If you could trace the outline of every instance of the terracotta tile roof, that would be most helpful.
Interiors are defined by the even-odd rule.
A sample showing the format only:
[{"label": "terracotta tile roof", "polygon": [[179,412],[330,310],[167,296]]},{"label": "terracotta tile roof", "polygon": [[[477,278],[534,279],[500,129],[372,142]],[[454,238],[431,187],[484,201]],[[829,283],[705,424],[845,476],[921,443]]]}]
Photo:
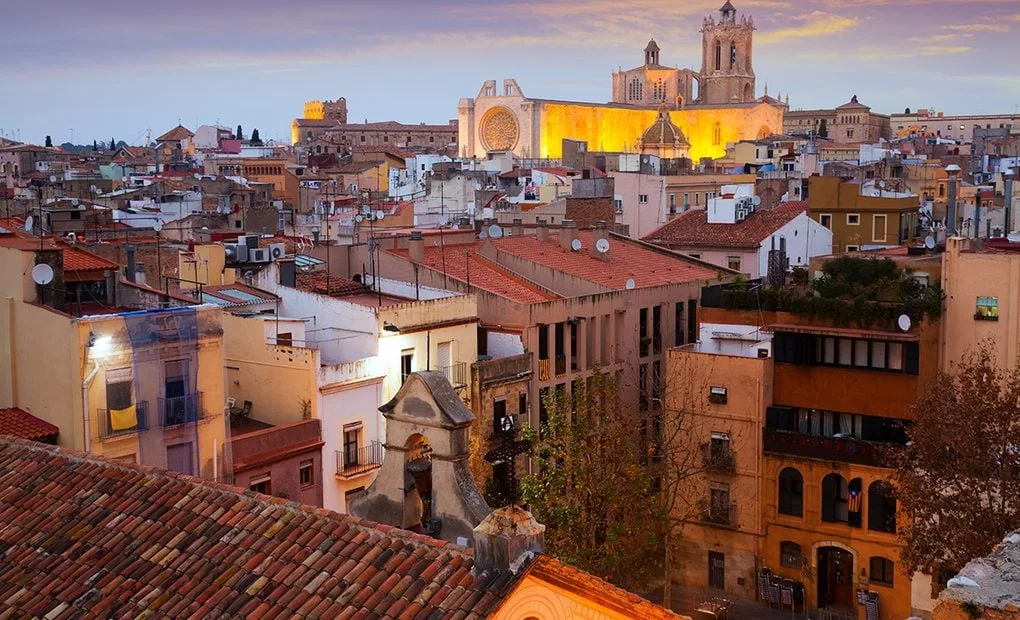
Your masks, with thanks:
[{"label": "terracotta tile roof", "polygon": [[179,125],[165,133],[157,138],[156,137],[156,142],[180,141],[186,139],[194,137],[195,134],[181,125]]},{"label": "terracotta tile roof", "polygon": [[706,209],[692,209],[681,214],[669,222],[644,237],[644,241],[673,248],[696,247],[719,247],[758,248],[761,242],[800,214],[808,210],[808,203],[804,201],[782,203],[774,208],[756,211],[744,220],[733,224],[719,223],[708,223]]},{"label": "terracotta tile roof", "polygon": [[311,273],[296,273],[296,288],[307,291],[331,296],[365,292],[370,289],[365,285],[334,274],[328,275],[324,272],[315,272]]},{"label": "terracotta tile roof", "polygon": [[118,270],[120,265],[97,255],[80,248],[71,246],[65,246],[63,250],[64,271]]},{"label": "terracotta tile roof", "polygon": [[562,588],[605,606],[621,614],[625,617],[649,620],[661,620],[686,618],[629,592],[611,585],[607,582],[548,556],[538,555],[535,560],[526,570],[525,574],[549,584]]},{"label": "terracotta tile roof", "polygon": [[[522,304],[540,303],[559,298],[557,296],[529,283],[518,276],[478,255],[479,243],[448,245],[444,248],[432,246],[425,248],[425,266],[442,273],[445,265],[445,273],[450,277],[478,288]],[[392,250],[389,252],[407,258],[408,250]]]},{"label": "terracotta tile roof", "polygon": [[515,583],[511,573],[473,575],[473,556],[461,547],[373,522],[178,474],[137,466],[120,465],[95,457],[10,437],[0,438],[0,468],[4,478],[0,496],[0,554],[0,606],[17,617],[162,617],[481,618],[491,614]]},{"label": "terracotta tile roof", "polygon": [[506,237],[490,241],[500,250],[568,274],[623,291],[628,280],[633,279],[637,288],[717,279],[720,271],[696,260],[617,235],[611,235],[607,261],[592,255],[593,235],[591,231],[577,231],[576,237],[581,240],[583,250],[576,252],[559,247],[559,235],[550,235],[549,240],[544,242],[530,236]]},{"label": "terracotta tile roof", "polygon": [[60,431],[58,427],[19,408],[0,408],[0,435],[8,435],[25,439],[37,441],[50,438],[55,438]]}]

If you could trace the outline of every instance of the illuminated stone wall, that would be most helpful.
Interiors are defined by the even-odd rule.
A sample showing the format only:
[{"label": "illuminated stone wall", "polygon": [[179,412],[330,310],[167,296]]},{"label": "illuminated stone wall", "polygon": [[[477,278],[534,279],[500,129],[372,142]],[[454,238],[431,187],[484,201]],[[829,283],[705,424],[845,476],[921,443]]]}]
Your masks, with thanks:
[{"label": "illuminated stone wall", "polygon": [[[581,103],[537,102],[539,118],[539,156],[545,158],[560,158],[563,138],[587,141],[591,151],[636,152],[638,138],[656,119],[657,111],[653,109],[638,109]],[[726,143],[777,133],[782,130],[782,108],[761,104],[750,107],[692,108],[670,112],[671,121],[680,127],[691,144],[690,157],[696,161],[703,157],[718,158],[725,156]]]}]

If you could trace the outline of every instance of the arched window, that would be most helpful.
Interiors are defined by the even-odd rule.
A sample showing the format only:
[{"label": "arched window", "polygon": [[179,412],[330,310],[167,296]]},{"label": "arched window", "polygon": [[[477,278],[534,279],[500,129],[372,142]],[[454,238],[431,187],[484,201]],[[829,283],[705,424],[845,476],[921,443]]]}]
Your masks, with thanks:
[{"label": "arched window", "polygon": [[780,472],[778,480],[779,496],[778,512],[782,514],[801,517],[803,514],[803,478],[801,474],[797,469],[791,468],[785,468]]},{"label": "arched window", "polygon": [[633,77],[629,86],[629,99],[637,101],[643,99],[643,82],[637,77]]},{"label": "arched window", "polygon": [[868,489],[868,529],[883,532],[896,533],[896,501],[893,487],[889,482],[879,480],[872,483]]},{"label": "arched window", "polygon": [[861,478],[855,478],[848,483],[841,475],[833,473],[826,476],[822,482],[822,520],[826,522],[845,523],[853,527],[861,527],[861,520],[863,499]]},{"label": "arched window", "polygon": [[721,124],[718,122],[716,122],[713,129],[713,145],[721,145]]},{"label": "arched window", "polygon": [[730,48],[730,62],[729,66],[731,70],[736,69],[737,50],[735,44],[731,43]]},{"label": "arched window", "polygon": [[721,70],[721,43],[717,41],[715,45],[715,70],[717,71]]},{"label": "arched window", "polygon": [[780,565],[785,567],[794,568],[801,568],[803,562],[802,549],[798,543],[790,541],[782,541],[780,544]]}]

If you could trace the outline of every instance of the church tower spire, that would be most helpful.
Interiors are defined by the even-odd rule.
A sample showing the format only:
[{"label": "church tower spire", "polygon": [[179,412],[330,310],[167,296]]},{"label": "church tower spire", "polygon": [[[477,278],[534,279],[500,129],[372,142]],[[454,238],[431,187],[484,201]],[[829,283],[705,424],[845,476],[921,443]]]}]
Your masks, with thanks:
[{"label": "church tower spire", "polygon": [[703,61],[700,76],[701,102],[708,104],[748,103],[755,101],[755,79],[752,60],[754,22],[749,16],[743,15],[738,19],[736,10],[731,2],[727,0],[719,10],[718,18],[711,16],[705,18],[701,31],[703,35]]}]

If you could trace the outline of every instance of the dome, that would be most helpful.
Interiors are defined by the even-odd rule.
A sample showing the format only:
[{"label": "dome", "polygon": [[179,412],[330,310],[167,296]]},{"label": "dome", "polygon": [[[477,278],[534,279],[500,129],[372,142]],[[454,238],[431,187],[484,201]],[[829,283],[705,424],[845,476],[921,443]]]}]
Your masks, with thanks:
[{"label": "dome", "polygon": [[642,135],[640,141],[642,148],[655,147],[684,148],[689,148],[690,144],[679,127],[671,121],[667,107],[663,104],[659,110],[657,118]]}]

